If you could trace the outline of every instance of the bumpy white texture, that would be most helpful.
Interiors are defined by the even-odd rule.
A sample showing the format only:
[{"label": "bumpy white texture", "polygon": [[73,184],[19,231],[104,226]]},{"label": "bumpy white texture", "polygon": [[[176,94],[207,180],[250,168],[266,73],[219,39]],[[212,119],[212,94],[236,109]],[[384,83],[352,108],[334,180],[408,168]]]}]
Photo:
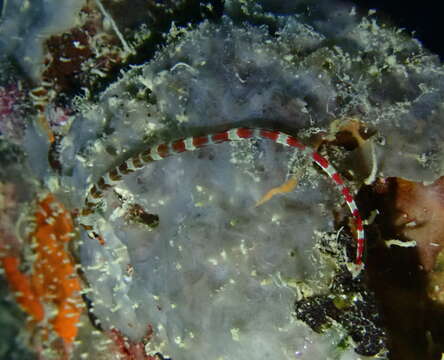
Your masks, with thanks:
[{"label": "bumpy white texture", "polygon": [[[280,359],[357,358],[349,351],[340,354],[336,346],[342,334],[315,335],[291,316],[297,281],[327,277],[329,269],[320,270],[310,258],[316,230],[334,230],[333,217],[339,197],[318,171],[294,154],[264,142],[231,145],[225,144],[159,162],[128,178],[116,190],[124,200],[122,205],[112,193],[108,207],[96,218],[107,245],[103,247],[85,236],[81,248],[81,260],[92,289],[95,312],[105,328],[116,327],[135,341],[142,337],[148,324],[153,324],[155,332],[151,347],[177,359],[266,359],[273,356]],[[442,135],[441,131],[443,71],[436,59],[422,50],[420,44],[389,28],[382,28],[372,19],[359,19],[352,9],[331,11],[329,21],[320,20],[330,6],[322,2],[314,16],[275,16],[263,12],[257,2],[227,2],[228,13],[236,23],[225,17],[220,24],[203,23],[195,29],[171,34],[168,45],[149,63],[131,69],[101,95],[97,102],[79,101],[81,113],[62,143],[62,192],[73,207],[80,207],[88,186],[107,170],[144,144],[241,125],[265,126],[269,123],[306,135],[329,127],[332,120],[354,116],[377,134],[370,140],[376,148],[377,174],[428,180],[442,174]],[[295,192],[278,196],[256,208],[254,204],[270,189],[283,183],[294,173],[305,174]],[[154,229],[128,221],[129,203],[141,204],[147,212],[159,215],[160,225]],[[265,27],[254,27],[241,24],[241,18],[270,23],[278,30],[271,36]],[[344,172],[343,156],[332,161]],[[264,9],[273,10],[274,3],[264,2]],[[296,11],[289,4],[281,13]]]},{"label": "bumpy white texture", "polygon": [[[304,40],[294,39],[293,63],[298,67],[318,72],[318,76],[331,79],[334,92],[324,94],[330,99],[326,111],[328,119],[334,119],[352,116],[365,123],[376,135],[370,140],[375,147],[377,175],[382,177],[397,176],[416,181],[430,182],[444,174],[444,165],[442,161],[444,153],[442,121],[444,114],[444,70],[438,56],[432,54],[422,47],[420,43],[401,30],[379,23],[375,16],[359,18],[355,16],[360,10],[329,1],[312,1],[276,2],[264,0],[256,2],[228,1],[229,13],[234,17],[244,12],[244,19],[276,24],[280,38],[289,36],[286,27],[289,20],[285,17],[273,17],[272,13],[287,14],[297,13],[296,17],[313,36],[323,38],[320,42],[310,45]],[[283,52],[283,59],[291,54]],[[315,121],[316,125],[320,114],[316,114]],[[354,166],[352,161],[352,170],[357,170],[358,166]]]},{"label": "bumpy white texture", "polygon": [[88,183],[94,181],[113,165],[117,164],[131,153],[141,148],[142,144],[169,140],[185,135],[212,132],[234,125],[266,126],[275,123],[283,125],[294,132],[313,125],[326,127],[328,115],[324,110],[334,106],[335,91],[327,77],[319,76],[318,69],[302,68],[289,62],[293,57],[282,56],[296,51],[294,47],[296,37],[310,43],[322,41],[294,19],[289,19],[284,38],[278,43],[271,41],[265,28],[237,28],[226,17],[220,27],[205,23],[179,40],[171,35],[169,46],[157,54],[155,60],[146,65],[135,67],[100,96],[100,104],[84,103],[80,105],[82,112],[63,142],[62,160],[66,173],[72,175],[63,180],[77,188],[86,189]]},{"label": "bumpy white texture", "polygon": [[380,27],[375,21],[363,20],[358,27],[348,34],[348,39],[362,44],[361,54],[350,62],[351,70],[357,67],[363,67],[357,61],[363,61],[369,65],[363,69],[365,71],[360,78],[350,82],[353,96],[358,99],[363,112],[360,116],[378,131],[375,141],[378,157],[378,176],[398,176],[417,181],[431,181],[444,174],[444,168],[441,160],[444,155],[442,121],[444,114],[443,102],[444,94],[444,70],[437,57],[422,49],[419,43],[407,39],[397,31]]},{"label": "bumpy white texture", "polygon": [[[82,263],[91,286],[95,310],[104,328],[116,327],[134,341],[143,337],[149,323],[153,325],[155,334],[150,347],[176,359],[245,359],[249,357],[264,359],[273,356],[283,359],[304,358],[321,358],[334,353],[340,334],[319,337],[292,316],[298,282],[314,277],[319,270],[311,258],[315,239],[314,230],[334,231],[333,212],[340,198],[326,178],[298,153],[264,141],[216,145],[192,154],[184,154],[156,163],[144,170],[130,176],[115,190],[125,199],[122,207],[111,193],[108,208],[96,219],[106,243],[104,248],[84,235],[82,250]],[[235,124],[266,125],[269,118],[295,130],[308,127],[317,113],[317,125],[326,124],[327,113],[323,112],[334,93],[329,79],[320,77],[312,69],[301,69],[280,57],[280,51],[289,52],[296,36],[310,38],[310,45],[321,40],[291,18],[288,23],[289,35],[279,43],[270,42],[265,29],[235,28],[227,18],[219,27],[205,23],[179,41],[175,39],[150,64],[133,69],[103,94],[100,104],[85,109],[64,143],[63,163],[67,169],[72,153],[86,160],[73,163],[74,176],[64,177],[65,185],[75,180],[77,188],[85,187],[87,175],[94,180],[113,164],[117,163],[145,141],[176,138],[183,134],[212,131]],[[135,201],[148,212],[159,215],[160,225],[154,229],[128,222],[128,206]],[[254,204],[270,190],[288,180],[293,175],[298,175],[300,182],[296,192],[276,197],[257,208]]]},{"label": "bumpy white texture", "polygon": [[[94,293],[95,311],[105,328],[115,325],[132,339],[138,339],[146,332],[147,324],[153,324],[155,336],[150,346],[176,359],[245,358],[250,355],[262,360],[273,355],[283,359],[292,359],[298,350],[307,359],[322,346],[324,355],[335,351],[330,338],[320,339],[303,351],[305,339],[310,333],[304,325],[295,321],[291,314],[296,293],[295,282],[317,271],[312,262],[313,229],[332,230],[332,218],[323,205],[334,206],[328,199],[328,186],[325,180],[316,181],[318,188],[302,184],[296,192],[255,207],[255,203],[270,189],[285,181],[287,163],[291,154],[279,151],[277,147],[262,142],[247,166],[234,160],[243,160],[243,149],[227,144],[163,161],[137,174],[133,174],[117,191],[123,195],[138,194],[134,200],[150,213],[159,215],[159,226],[151,230],[145,225],[128,224],[123,216],[125,212],[111,196],[109,208],[103,216],[111,220],[100,222],[101,233],[108,243],[104,248],[85,237],[83,258]],[[127,271],[130,263],[135,272]]]}]

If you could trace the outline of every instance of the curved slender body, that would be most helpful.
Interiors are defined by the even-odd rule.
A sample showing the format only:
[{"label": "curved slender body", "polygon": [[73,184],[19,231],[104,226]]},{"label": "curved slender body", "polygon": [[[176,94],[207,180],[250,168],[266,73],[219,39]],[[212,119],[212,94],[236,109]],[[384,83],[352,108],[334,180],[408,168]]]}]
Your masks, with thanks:
[{"label": "curved slender body", "polygon": [[99,240],[103,246],[104,241],[95,229],[93,220],[91,216],[99,205],[104,201],[104,192],[119,183],[126,175],[141,169],[151,162],[161,160],[172,155],[188,151],[193,151],[205,146],[232,141],[242,141],[248,139],[266,139],[285,146],[299,149],[325,172],[334,183],[343,196],[350,210],[355,223],[357,248],[355,262],[357,266],[362,267],[362,263],[365,237],[361,216],[350,190],[345,184],[341,176],[328,161],[317,152],[301,143],[294,137],[281,131],[277,131],[259,128],[249,128],[239,127],[209,135],[189,137],[157,145],[137,154],[106,173],[93,185],[89,191],[79,218],[80,225],[88,232],[88,236]]}]

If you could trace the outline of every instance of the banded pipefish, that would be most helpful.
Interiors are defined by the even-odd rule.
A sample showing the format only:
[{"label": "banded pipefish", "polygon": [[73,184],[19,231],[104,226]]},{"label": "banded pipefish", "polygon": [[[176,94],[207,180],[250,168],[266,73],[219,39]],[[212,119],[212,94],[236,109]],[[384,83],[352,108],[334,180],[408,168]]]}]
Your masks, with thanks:
[{"label": "banded pipefish", "polygon": [[365,235],[361,216],[351,192],[340,175],[327,159],[311,148],[301,143],[293,136],[281,131],[258,128],[239,127],[212,134],[188,137],[157,145],[140,152],[124,161],[118,166],[107,171],[90,189],[86,197],[78,219],[80,225],[86,230],[89,237],[98,240],[103,246],[105,242],[96,228],[93,216],[98,207],[105,201],[104,192],[116,186],[125,176],[141,169],[153,161],[158,161],[173,155],[189,151],[194,151],[206,146],[233,141],[242,141],[252,139],[264,139],[285,146],[298,149],[323,170],[338,188],[349,208],[355,224],[356,232],[355,238],[356,242],[356,250],[355,265],[358,272],[363,268],[363,256],[365,240]]}]

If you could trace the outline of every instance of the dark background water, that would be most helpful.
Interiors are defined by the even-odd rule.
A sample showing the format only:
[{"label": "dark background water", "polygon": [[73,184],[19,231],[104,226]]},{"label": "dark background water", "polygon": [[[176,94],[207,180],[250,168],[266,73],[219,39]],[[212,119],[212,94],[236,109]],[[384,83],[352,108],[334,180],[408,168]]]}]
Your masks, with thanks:
[{"label": "dark background water", "polygon": [[376,16],[381,19],[388,20],[397,27],[404,28],[410,33],[414,32],[414,37],[418,39],[427,48],[440,56],[442,62],[444,59],[444,51],[443,28],[444,22],[441,8],[444,4],[441,0],[406,1],[388,0],[353,0],[353,2],[358,7],[377,10]]},{"label": "dark background water", "polygon": [[[444,60],[443,22],[442,12],[440,10],[443,4],[441,0],[406,1],[390,0],[353,0],[357,7],[371,9],[375,9],[379,12],[377,16],[385,18],[399,27],[407,29],[410,32],[415,32],[415,37],[419,39],[429,50],[440,55],[441,60]],[[3,14],[3,8],[7,0],[0,0],[0,18]]]}]

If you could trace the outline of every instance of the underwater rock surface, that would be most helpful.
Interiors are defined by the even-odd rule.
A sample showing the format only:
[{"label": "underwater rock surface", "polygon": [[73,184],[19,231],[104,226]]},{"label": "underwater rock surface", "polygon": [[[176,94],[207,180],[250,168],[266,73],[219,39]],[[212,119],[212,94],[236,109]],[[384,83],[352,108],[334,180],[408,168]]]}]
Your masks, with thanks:
[{"label": "underwater rock surface", "polygon": [[[90,317],[79,337],[85,344],[73,344],[68,356],[77,359],[154,359],[164,357],[176,360],[221,359],[362,359],[365,355],[386,358],[390,342],[373,293],[366,288],[366,270],[354,279],[349,266],[353,261],[355,231],[344,200],[328,178],[302,153],[262,140],[210,145],[198,151],[169,157],[126,176],[106,194],[106,205],[92,215],[105,245],[91,238],[77,225],[71,252],[83,282],[82,294]],[[100,74],[108,84],[102,92],[88,89],[74,97],[65,95],[64,105],[47,98],[47,105],[38,107],[38,114],[27,110],[29,120],[24,120],[23,109],[30,105],[14,94],[10,78],[0,83],[0,126],[2,141],[18,146],[26,159],[13,164],[24,169],[21,177],[34,179],[28,193],[52,192],[77,217],[90,187],[107,171],[148,146],[189,136],[203,135],[239,126],[283,129],[328,158],[355,193],[380,178],[397,177],[419,182],[432,182],[444,174],[442,134],[444,71],[438,59],[401,31],[378,23],[373,14],[365,16],[352,6],[330,1],[226,1],[221,16],[194,22],[188,26],[178,26],[173,22],[154,56],[131,64],[131,55],[120,57],[129,64],[117,74]],[[113,5],[105,1],[98,6],[123,48],[138,49],[117,30],[120,23],[110,23]],[[16,44],[2,45],[4,49],[17,60],[26,49]],[[370,218],[373,210],[371,202],[357,201],[362,214]],[[24,66],[31,78],[37,78],[42,64]],[[8,20],[0,23],[0,28],[12,33],[21,31]],[[61,6],[74,14],[80,10],[80,2]],[[21,248],[12,240],[4,241],[0,249]],[[99,333],[97,343],[88,345],[88,332]],[[17,114],[20,124],[12,126],[11,114]],[[180,9],[184,2],[172,2],[171,9]],[[11,182],[5,169],[0,181]],[[211,13],[212,2],[200,4]],[[154,15],[146,24],[157,25]],[[17,110],[14,101],[25,104]]]}]

